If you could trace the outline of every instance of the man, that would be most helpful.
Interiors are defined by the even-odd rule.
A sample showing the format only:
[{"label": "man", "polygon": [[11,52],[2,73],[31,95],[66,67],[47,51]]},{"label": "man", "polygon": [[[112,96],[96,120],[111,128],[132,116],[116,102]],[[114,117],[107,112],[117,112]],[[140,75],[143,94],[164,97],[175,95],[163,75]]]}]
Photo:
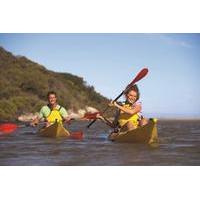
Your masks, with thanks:
[{"label": "man", "polygon": [[70,119],[67,112],[65,108],[61,106],[57,103],[57,97],[56,92],[52,91],[51,91],[47,93],[48,100],[48,104],[42,107],[40,111],[38,116],[31,122],[31,125],[34,126],[38,124],[40,122],[38,121],[45,120],[46,122],[46,126],[48,126],[52,124],[56,121],[62,123],[62,121],[69,121]]}]

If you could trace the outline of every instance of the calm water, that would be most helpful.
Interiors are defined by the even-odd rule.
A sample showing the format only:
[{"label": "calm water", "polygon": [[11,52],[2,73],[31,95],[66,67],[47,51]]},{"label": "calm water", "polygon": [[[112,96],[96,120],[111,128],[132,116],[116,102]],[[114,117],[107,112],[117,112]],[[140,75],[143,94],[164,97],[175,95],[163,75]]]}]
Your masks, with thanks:
[{"label": "calm water", "polygon": [[39,137],[36,133],[37,129],[32,127],[18,129],[16,132],[8,136],[0,137],[0,165],[5,166],[16,165],[14,166],[25,165],[46,165],[67,165],[92,166],[101,165],[106,166],[125,165],[165,165],[169,166],[180,165],[200,165],[200,121],[159,121],[158,128],[160,143],[159,147],[151,147],[148,145],[143,144],[115,143],[107,140],[109,128],[100,122],[96,122],[89,130],[85,128],[88,122],[75,122],[68,128],[73,131],[80,130],[84,132],[84,140],[75,140],[63,138],[58,139]]}]

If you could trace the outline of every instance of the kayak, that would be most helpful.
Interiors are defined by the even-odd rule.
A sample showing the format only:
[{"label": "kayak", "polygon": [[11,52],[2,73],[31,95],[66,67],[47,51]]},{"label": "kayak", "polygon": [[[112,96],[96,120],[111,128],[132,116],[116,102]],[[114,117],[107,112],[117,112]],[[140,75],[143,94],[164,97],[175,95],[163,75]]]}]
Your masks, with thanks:
[{"label": "kayak", "polygon": [[145,143],[149,144],[154,143],[158,143],[157,123],[157,119],[153,118],[152,117],[146,125],[133,130],[124,132],[114,133],[114,132],[109,135],[108,138],[109,140],[119,142],[139,143]]},{"label": "kayak", "polygon": [[61,124],[56,121],[56,122],[48,127],[40,129],[39,131],[39,135],[41,136],[48,137],[69,137],[70,135],[70,133],[64,128],[62,124]]}]

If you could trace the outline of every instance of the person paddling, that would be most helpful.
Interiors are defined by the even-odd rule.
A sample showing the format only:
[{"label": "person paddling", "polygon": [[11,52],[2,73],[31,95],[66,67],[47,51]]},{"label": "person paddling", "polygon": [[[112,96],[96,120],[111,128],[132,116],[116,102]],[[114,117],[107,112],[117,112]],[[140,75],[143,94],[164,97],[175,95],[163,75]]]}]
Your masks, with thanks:
[{"label": "person paddling", "polygon": [[47,95],[48,100],[48,104],[42,107],[40,111],[38,116],[31,122],[31,125],[34,126],[38,124],[40,120],[45,120],[46,124],[46,126],[48,126],[52,124],[56,121],[60,123],[61,123],[64,121],[69,121],[70,119],[67,112],[65,108],[61,106],[57,103],[57,96],[56,92],[52,91],[49,91]]},{"label": "person paddling", "polygon": [[116,130],[115,131],[115,132],[122,131],[129,131],[135,129],[139,126],[143,126],[148,123],[148,119],[144,118],[141,112],[142,108],[142,103],[139,101],[140,93],[137,85],[135,84],[127,90],[124,94],[126,99],[125,102],[121,103],[121,104],[114,101],[111,101],[109,105],[109,106],[118,108],[117,109],[117,112],[115,118],[113,122],[108,121],[107,119],[101,116],[99,116],[97,117],[101,119]]}]

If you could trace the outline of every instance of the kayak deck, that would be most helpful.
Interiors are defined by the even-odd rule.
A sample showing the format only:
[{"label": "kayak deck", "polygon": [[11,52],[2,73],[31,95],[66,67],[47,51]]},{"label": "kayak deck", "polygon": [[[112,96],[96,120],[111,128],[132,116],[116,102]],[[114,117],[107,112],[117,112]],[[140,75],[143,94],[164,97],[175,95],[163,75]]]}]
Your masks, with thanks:
[{"label": "kayak deck", "polygon": [[50,127],[43,128],[39,130],[39,134],[40,136],[49,137],[69,137],[70,135],[70,134],[63,126],[63,125],[57,122],[55,122],[55,123],[49,126]]},{"label": "kayak deck", "polygon": [[149,121],[146,125],[130,131],[115,133],[114,132],[109,135],[108,138],[109,140],[119,142],[139,143],[147,143],[149,144],[154,143],[158,143],[157,123],[157,120],[155,119],[149,119]]}]

